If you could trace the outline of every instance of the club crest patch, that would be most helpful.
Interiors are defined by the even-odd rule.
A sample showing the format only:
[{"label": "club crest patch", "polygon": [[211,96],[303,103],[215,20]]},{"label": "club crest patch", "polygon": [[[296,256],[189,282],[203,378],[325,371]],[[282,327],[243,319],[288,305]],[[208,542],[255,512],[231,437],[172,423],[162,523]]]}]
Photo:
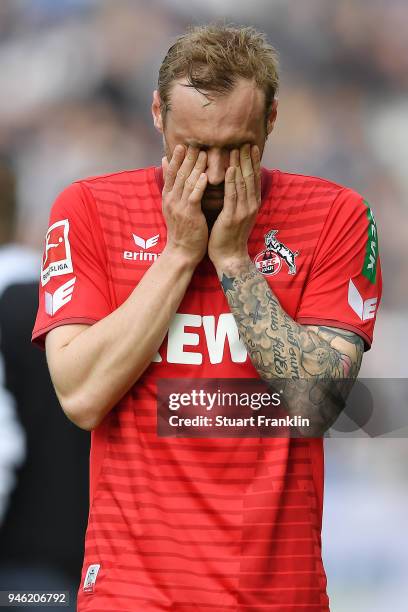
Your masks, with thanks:
[{"label": "club crest patch", "polygon": [[280,242],[276,237],[278,230],[270,230],[264,237],[266,249],[257,254],[254,260],[256,267],[263,275],[274,275],[278,273],[282,266],[282,262],[285,262],[288,269],[288,274],[292,275],[296,274],[297,269],[296,267],[295,258],[299,255],[299,251],[293,251],[287,247],[284,243]]}]

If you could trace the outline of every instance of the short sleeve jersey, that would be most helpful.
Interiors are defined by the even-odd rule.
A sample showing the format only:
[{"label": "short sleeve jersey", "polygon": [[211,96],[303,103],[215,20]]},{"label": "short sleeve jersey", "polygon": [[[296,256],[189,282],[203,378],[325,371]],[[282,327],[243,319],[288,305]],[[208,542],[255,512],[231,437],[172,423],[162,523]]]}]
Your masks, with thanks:
[{"label": "short sleeve jersey", "polygon": [[[78,611],[120,610],[125,612],[171,610],[189,612],[193,610],[244,611],[275,610],[328,611],[326,579],[321,556],[321,530],[323,495],[323,443],[321,439],[243,438],[203,439],[159,437],[156,432],[156,382],[162,378],[259,378],[245,350],[212,263],[205,257],[195,272],[157,356],[136,383],[93,432],[90,462],[91,502],[82,578],[78,599]],[[369,205],[354,191],[322,179],[262,169],[262,203],[248,243],[249,254],[289,316],[302,324],[324,325],[351,330],[363,338],[367,350],[371,345],[375,318],[381,294],[381,278],[376,225]],[[46,239],[41,275],[39,307],[32,340],[43,345],[46,333],[57,326],[76,323],[94,324],[121,306],[166,245],[166,227],[161,208],[162,175],[160,169],[148,168],[81,180],[64,190],[53,206]]]}]

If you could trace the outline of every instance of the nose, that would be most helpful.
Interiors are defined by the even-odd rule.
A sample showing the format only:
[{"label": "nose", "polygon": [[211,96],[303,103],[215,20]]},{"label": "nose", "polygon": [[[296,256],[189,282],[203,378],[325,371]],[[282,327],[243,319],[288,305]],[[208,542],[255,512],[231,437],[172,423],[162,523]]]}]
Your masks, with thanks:
[{"label": "nose", "polygon": [[206,172],[208,179],[208,184],[214,186],[221,185],[224,181],[225,177],[225,173],[228,166],[228,160],[226,154],[228,152],[217,149],[209,149],[207,153],[207,168]]}]

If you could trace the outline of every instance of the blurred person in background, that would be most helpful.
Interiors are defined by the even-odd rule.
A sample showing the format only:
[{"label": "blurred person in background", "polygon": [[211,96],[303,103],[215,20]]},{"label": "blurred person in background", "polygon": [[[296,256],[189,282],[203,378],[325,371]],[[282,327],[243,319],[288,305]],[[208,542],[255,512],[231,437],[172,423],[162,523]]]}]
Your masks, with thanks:
[{"label": "blurred person in background", "polygon": [[89,445],[88,436],[72,426],[62,417],[49,376],[44,355],[30,347],[29,339],[38,303],[37,279],[41,257],[39,251],[16,240],[16,179],[10,164],[3,160],[0,166],[0,588],[12,590],[57,589],[70,590],[73,600],[71,610],[75,610],[75,591],[81,566],[82,544],[87,512],[87,462]]},{"label": "blurred person in background", "polygon": [[[357,377],[364,350],[370,349],[381,288],[375,222],[368,204],[356,192],[324,179],[261,169],[260,160],[276,119],[278,82],[276,53],[258,32],[249,28],[202,26],[178,38],[162,62],[152,107],[155,128],[162,134],[165,153],[161,167],[118,172],[79,181],[62,191],[52,208],[41,274],[40,301],[33,339],[46,349],[51,374],[63,409],[72,422],[92,432],[91,467],[91,503],[78,610],[191,609],[289,606],[293,609],[329,610],[320,539],[323,496],[323,441],[319,437],[335,420],[329,398],[332,381]],[[271,383],[282,378],[308,380],[310,403],[291,405],[293,413],[312,417],[311,439],[176,440],[156,437],[156,381],[160,378],[260,378]],[[188,351],[187,326],[200,327],[202,319],[214,319],[214,330],[196,337],[197,352]],[[231,348],[218,355],[221,320]],[[314,380],[327,379],[321,390],[325,398],[314,394]]]},{"label": "blurred person in background", "polygon": [[16,180],[15,173],[11,166],[10,162],[0,159],[0,292],[4,291],[7,286],[13,282],[17,282],[37,278],[40,260],[40,252],[28,246],[16,237],[17,208],[16,195]]},{"label": "blurred person in background", "polygon": [[14,399],[19,423],[23,430],[26,443],[25,459],[17,473],[17,483],[11,494],[7,511],[0,529],[0,585],[2,590],[26,591],[51,590],[68,591],[70,595],[70,610],[76,610],[76,591],[80,574],[88,501],[88,482],[87,469],[89,450],[89,436],[68,422],[62,414],[50,380],[44,354],[28,344],[38,302],[38,283],[10,284],[0,298],[0,348],[4,359],[6,388]]},{"label": "blurred person in background", "polygon": [[[26,279],[36,279],[38,275],[39,253],[15,241],[16,208],[16,182],[14,173],[9,162],[4,159],[0,159],[0,297],[9,284]],[[0,525],[1,525],[8,505],[9,495],[15,484],[15,471],[22,462],[25,454],[25,443],[23,431],[15,410],[14,400],[5,386],[4,360],[0,351]]]}]

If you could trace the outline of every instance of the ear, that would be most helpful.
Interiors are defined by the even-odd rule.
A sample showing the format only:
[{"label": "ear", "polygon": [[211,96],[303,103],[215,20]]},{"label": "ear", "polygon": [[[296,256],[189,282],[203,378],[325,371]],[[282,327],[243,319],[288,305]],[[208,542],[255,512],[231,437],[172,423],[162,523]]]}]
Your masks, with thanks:
[{"label": "ear", "polygon": [[163,135],[163,120],[161,110],[161,102],[159,92],[156,90],[154,90],[153,95],[152,107],[151,107],[154,125],[157,130]]},{"label": "ear", "polygon": [[267,134],[269,135],[272,131],[273,130],[277,115],[278,100],[274,99],[271,110],[268,116],[267,121]]}]

